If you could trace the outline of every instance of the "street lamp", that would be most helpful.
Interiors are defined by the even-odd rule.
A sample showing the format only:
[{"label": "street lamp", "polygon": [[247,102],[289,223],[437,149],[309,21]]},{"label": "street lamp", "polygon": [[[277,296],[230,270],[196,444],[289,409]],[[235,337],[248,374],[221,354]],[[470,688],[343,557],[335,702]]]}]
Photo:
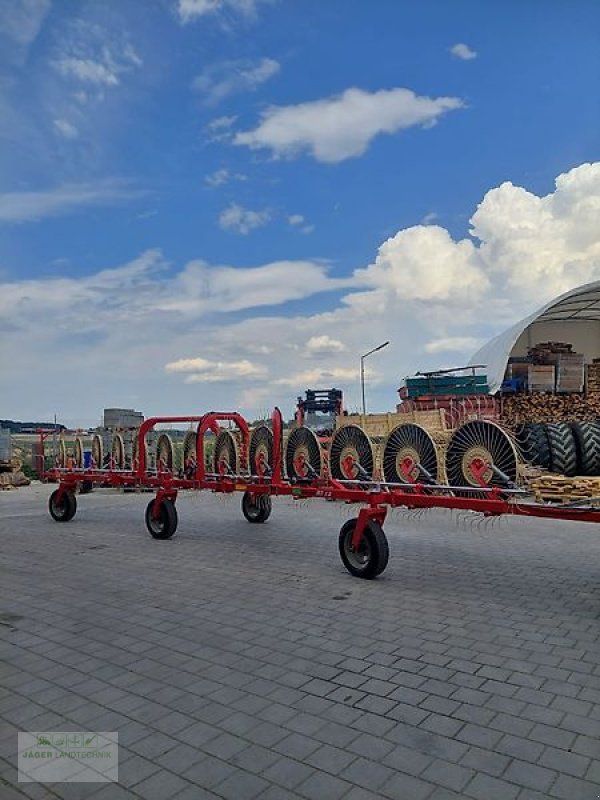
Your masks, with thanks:
[{"label": "street lamp", "polygon": [[362,401],[362,411],[363,415],[366,415],[365,387],[364,376],[364,359],[370,355],[384,348],[391,343],[387,341],[369,351],[365,354],[361,356],[361,379]]}]

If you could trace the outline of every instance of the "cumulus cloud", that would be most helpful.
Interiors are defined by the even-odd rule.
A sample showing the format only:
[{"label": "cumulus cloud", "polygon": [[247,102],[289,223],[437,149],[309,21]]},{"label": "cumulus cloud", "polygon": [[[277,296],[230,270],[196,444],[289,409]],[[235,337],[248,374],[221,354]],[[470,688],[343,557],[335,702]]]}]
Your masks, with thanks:
[{"label": "cumulus cloud", "polygon": [[342,342],[325,334],[326,335],[314,336],[310,337],[306,344],[307,351],[312,354],[327,354],[343,352],[346,348]]},{"label": "cumulus cloud", "polygon": [[291,106],[271,106],[262,113],[259,125],[253,130],[237,133],[233,140],[235,144],[257,149],[268,148],[277,157],[295,157],[307,151],[318,161],[334,163],[362,155],[376,135],[391,134],[415,126],[432,126],[446,112],[464,107],[461,99],[454,97],[441,97],[433,98],[417,95],[409,89],[399,88],[369,92],[356,88],[351,88],[336,96]]},{"label": "cumulus cloud", "polygon": [[466,44],[462,43],[457,43],[450,48],[451,54],[456,57],[462,60],[471,60],[477,58],[478,53]]},{"label": "cumulus cloud", "polygon": [[300,214],[293,214],[288,217],[289,224],[293,226],[297,226],[302,224],[304,221],[304,216]]},{"label": "cumulus cloud", "polygon": [[207,360],[201,357],[181,359],[165,364],[166,372],[178,372],[189,373],[185,379],[185,383],[211,383],[227,381],[242,381],[265,379],[268,371],[264,365],[257,365],[246,359],[228,362]]},{"label": "cumulus cloud", "polygon": [[144,196],[147,192],[136,188],[126,181],[115,179],[105,179],[94,183],[66,184],[46,190],[0,193],[0,222],[28,222],[71,213],[88,206],[108,206],[123,203]]},{"label": "cumulus cloud", "polygon": [[269,210],[265,209],[258,211],[247,209],[237,204],[233,203],[221,212],[219,219],[219,225],[223,230],[237,233],[241,235],[246,235],[251,231],[267,224],[271,218],[271,214]]},{"label": "cumulus cloud", "polygon": [[192,80],[192,89],[203,95],[204,101],[209,105],[215,105],[230,95],[247,91],[254,91],[261,85],[279,72],[280,66],[278,62],[269,58],[263,58],[258,61],[239,60],[219,62],[208,67]]}]

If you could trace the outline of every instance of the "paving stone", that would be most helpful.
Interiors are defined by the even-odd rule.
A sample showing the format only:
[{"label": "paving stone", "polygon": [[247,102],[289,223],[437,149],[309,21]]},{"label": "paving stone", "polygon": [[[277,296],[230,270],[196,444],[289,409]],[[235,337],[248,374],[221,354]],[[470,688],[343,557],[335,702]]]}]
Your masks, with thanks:
[{"label": "paving stone", "polygon": [[224,781],[215,787],[215,791],[219,796],[229,800],[253,800],[263,791],[268,787],[268,782],[261,778],[239,770]]},{"label": "paving stone", "polygon": [[472,778],[474,773],[471,769],[438,759],[436,759],[424,770],[420,777],[430,781],[435,784],[457,791],[461,791]]},{"label": "paving stone", "polygon": [[421,780],[412,776],[396,773],[393,777],[382,786],[380,790],[381,794],[392,800],[425,800],[430,797],[435,787],[430,783]]},{"label": "paving stone", "polygon": [[316,772],[302,784],[296,788],[299,794],[312,800],[338,800],[347,793],[351,786],[350,784],[335,777],[326,774],[322,772]]},{"label": "paving stone", "polygon": [[478,800],[514,800],[517,796],[519,792],[519,787],[488,775],[481,774],[477,774],[464,790],[465,796],[476,798]]},{"label": "paving stone", "polygon": [[560,775],[550,789],[550,795],[564,800],[596,800],[599,793],[599,784],[582,780],[565,775]]},{"label": "paving stone", "polygon": [[589,758],[570,752],[552,747],[547,747],[538,763],[551,769],[577,777],[581,778],[585,777],[589,779],[589,773],[586,777],[586,775],[590,762]]},{"label": "paving stone", "polygon": [[504,774],[503,778],[523,786],[539,791],[547,791],[553,782],[556,776],[556,772],[536,765],[515,759],[511,763]]},{"label": "paving stone", "polygon": [[290,758],[282,757],[263,771],[262,776],[271,782],[275,783],[288,789],[293,789],[309,777],[314,774],[315,770],[310,766]]}]

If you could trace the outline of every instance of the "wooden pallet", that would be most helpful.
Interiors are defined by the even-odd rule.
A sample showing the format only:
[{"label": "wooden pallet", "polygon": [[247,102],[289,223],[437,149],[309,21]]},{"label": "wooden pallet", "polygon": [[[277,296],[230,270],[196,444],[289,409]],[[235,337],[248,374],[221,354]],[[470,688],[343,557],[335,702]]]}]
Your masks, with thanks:
[{"label": "wooden pallet", "polygon": [[553,474],[544,474],[529,481],[529,488],[535,496],[536,502],[549,502],[567,503],[594,497],[600,497],[600,477],[588,477],[584,476],[569,478]]}]

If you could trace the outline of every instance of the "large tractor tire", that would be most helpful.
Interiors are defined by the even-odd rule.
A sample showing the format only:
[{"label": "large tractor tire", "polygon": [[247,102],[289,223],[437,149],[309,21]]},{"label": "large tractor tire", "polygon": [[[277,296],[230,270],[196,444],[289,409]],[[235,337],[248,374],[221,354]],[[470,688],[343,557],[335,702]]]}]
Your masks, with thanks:
[{"label": "large tractor tire", "polygon": [[578,473],[583,475],[594,476],[600,475],[600,422],[593,422],[581,422],[572,424],[571,427],[577,452],[578,462]]},{"label": "large tractor tire", "polygon": [[552,471],[570,477],[574,477],[577,473],[578,461],[574,435],[569,423],[548,423],[546,426],[550,447]]},{"label": "large tractor tire", "polygon": [[544,470],[548,471],[552,471],[550,444],[545,424],[535,423],[528,423],[520,426],[516,432],[516,438],[520,448],[522,456],[527,462]]}]

